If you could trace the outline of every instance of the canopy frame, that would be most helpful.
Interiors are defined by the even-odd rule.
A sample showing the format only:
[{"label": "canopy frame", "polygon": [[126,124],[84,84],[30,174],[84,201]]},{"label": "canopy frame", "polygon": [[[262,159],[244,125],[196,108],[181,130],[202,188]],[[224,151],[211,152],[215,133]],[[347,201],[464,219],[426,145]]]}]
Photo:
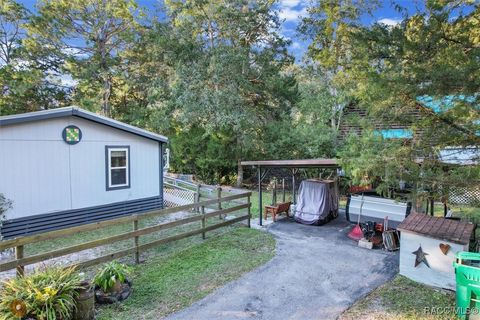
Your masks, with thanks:
[{"label": "canopy frame", "polygon": [[263,224],[262,216],[263,210],[262,187],[261,186],[263,181],[269,172],[271,168],[281,168],[290,169],[292,177],[292,194],[294,205],[296,200],[295,182],[296,183],[295,177],[298,173],[300,169],[317,168],[332,168],[336,169],[340,168],[337,159],[298,159],[296,160],[273,160],[251,161],[243,161],[239,164],[244,167],[249,166],[257,170],[259,206],[259,225],[262,226]]}]

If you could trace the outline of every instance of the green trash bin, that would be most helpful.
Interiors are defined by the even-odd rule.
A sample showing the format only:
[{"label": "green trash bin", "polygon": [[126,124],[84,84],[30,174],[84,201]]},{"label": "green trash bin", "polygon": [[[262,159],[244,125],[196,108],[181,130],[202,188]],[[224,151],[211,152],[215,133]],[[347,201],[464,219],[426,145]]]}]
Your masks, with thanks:
[{"label": "green trash bin", "polygon": [[[455,270],[456,278],[456,298],[457,314],[459,319],[467,319],[468,314],[478,314],[480,311],[480,253],[466,252],[458,252],[456,255],[456,260],[452,263]],[[471,308],[476,308],[475,312]]]}]

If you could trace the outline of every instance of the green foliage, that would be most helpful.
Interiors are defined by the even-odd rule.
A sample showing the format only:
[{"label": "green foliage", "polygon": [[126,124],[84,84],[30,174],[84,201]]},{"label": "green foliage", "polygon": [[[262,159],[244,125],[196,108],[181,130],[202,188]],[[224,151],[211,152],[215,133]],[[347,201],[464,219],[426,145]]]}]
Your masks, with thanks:
[{"label": "green foliage", "polygon": [[[70,319],[75,307],[75,300],[81,279],[74,268],[49,267],[42,270],[37,270],[35,273],[21,277],[14,278],[3,283],[0,289],[0,319],[19,319],[28,316],[36,319],[43,320]],[[18,317],[13,312],[18,309]]]},{"label": "green foliage", "polygon": [[10,209],[12,208],[12,206],[13,202],[5,197],[4,194],[0,193],[0,225],[1,223],[1,222],[4,218],[5,213]]},{"label": "green foliage", "polygon": [[[359,14],[370,11],[370,5],[359,0],[353,8],[350,1],[339,11],[320,0],[305,24],[314,40],[310,52],[312,59],[322,66],[339,66],[332,78],[334,84],[349,91],[358,107],[364,110],[366,115],[363,121],[358,122],[362,130],[362,136],[351,135],[346,141],[340,154],[343,165],[355,183],[367,184],[381,179],[380,190],[385,191],[398,186],[400,181],[406,181],[413,196],[441,198],[445,196],[450,188],[480,183],[480,170],[478,166],[448,166],[441,162],[440,151],[448,147],[478,146],[480,142],[478,131],[480,84],[478,80],[480,66],[478,40],[478,24],[480,8],[469,1],[425,1],[425,7],[411,16],[405,14],[402,22],[394,26],[380,24],[366,25],[359,23]],[[415,135],[411,141],[386,139],[374,135],[374,131],[380,128],[388,128],[392,124],[410,131]],[[438,110],[434,112],[420,103],[418,97],[430,97],[439,102]],[[341,36],[343,40],[340,48],[334,45]],[[450,96],[451,103],[441,102]],[[399,6],[400,12],[408,12]]]},{"label": "green foliage", "polygon": [[94,280],[94,284],[99,286],[105,293],[114,286],[117,281],[121,283],[125,283],[126,279],[131,273],[132,269],[128,266],[120,263],[116,261],[113,261],[106,264],[95,276]]},{"label": "green foliage", "polygon": [[171,161],[172,169],[179,172],[187,172],[195,174],[202,181],[209,183],[215,183],[219,182],[226,183],[233,183],[235,179],[232,174],[236,169],[235,152],[236,150],[235,141],[232,137],[231,133],[227,131],[223,132],[217,131],[209,134],[204,129],[197,127],[193,127],[188,130],[179,128],[177,133],[171,138]]},{"label": "green foliage", "polygon": [[105,115],[110,115],[110,101],[118,75],[121,71],[120,65],[121,61],[119,54],[131,44],[137,27],[137,17],[141,18],[136,2],[131,0],[116,0],[112,1],[94,0],[41,0],[37,6],[38,14],[32,18],[28,26],[29,37],[26,42],[29,50],[38,54],[50,57],[50,61],[60,61],[59,67],[62,73],[70,75],[77,81],[74,101],[88,109],[98,111],[101,104],[101,110]]},{"label": "green foliage", "polygon": [[42,108],[51,108],[64,105],[68,99],[69,90],[64,90],[59,85],[55,75],[55,69],[46,70],[39,61],[45,60],[45,56],[34,55],[26,49],[24,42],[26,39],[26,26],[30,17],[30,12],[20,4],[11,0],[2,0],[0,3],[0,86],[1,90],[0,101],[0,115],[19,113],[38,110]]}]

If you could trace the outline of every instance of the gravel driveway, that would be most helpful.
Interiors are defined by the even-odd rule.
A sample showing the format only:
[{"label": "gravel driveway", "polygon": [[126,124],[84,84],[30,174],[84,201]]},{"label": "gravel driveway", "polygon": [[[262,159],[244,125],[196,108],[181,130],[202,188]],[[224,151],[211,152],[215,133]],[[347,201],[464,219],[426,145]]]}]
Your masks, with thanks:
[{"label": "gravel driveway", "polygon": [[382,250],[370,250],[356,247],[356,243],[347,238],[346,234],[352,226],[341,216],[327,225],[318,227],[301,225],[290,221],[282,220],[269,226],[267,230],[274,235],[277,241],[275,257],[266,264],[219,289],[210,295],[181,311],[171,315],[166,319],[194,319],[198,320],[229,319],[297,319],[301,320],[314,319],[335,319],[354,302],[393,277],[398,271],[398,254],[386,252]]}]

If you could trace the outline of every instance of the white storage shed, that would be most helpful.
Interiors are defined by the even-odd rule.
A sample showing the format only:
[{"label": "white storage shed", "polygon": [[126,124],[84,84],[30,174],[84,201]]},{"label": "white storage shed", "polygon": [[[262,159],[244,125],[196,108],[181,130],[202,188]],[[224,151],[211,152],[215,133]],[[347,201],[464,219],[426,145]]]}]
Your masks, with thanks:
[{"label": "white storage shed", "polygon": [[0,232],[1,238],[11,238],[23,235],[38,233],[151,210],[163,207],[163,156],[168,139],[160,135],[74,107],[69,107],[0,117],[0,192],[8,199],[12,201],[12,208],[7,211]]},{"label": "white storage shed", "polygon": [[470,242],[474,236],[475,225],[469,222],[447,219],[440,217],[434,217],[424,214],[416,213],[412,213],[396,228],[401,232],[400,243],[400,274],[418,282],[432,286],[454,290],[456,289],[455,271],[453,267],[453,263],[455,259],[455,254],[459,251],[468,251]]}]

